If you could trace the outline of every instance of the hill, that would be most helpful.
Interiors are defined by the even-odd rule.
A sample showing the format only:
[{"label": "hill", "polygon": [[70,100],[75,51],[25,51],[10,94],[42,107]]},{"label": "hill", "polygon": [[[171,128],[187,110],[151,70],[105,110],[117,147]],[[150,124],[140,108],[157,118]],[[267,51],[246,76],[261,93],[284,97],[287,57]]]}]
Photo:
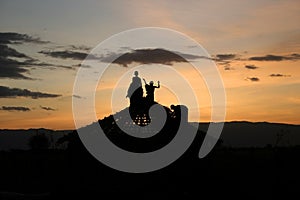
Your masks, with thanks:
[{"label": "hill", "polygon": [[[224,128],[222,132],[221,137],[224,146],[240,148],[245,147],[264,147],[268,145],[276,146],[293,146],[300,145],[300,125],[282,124],[278,123],[258,122],[250,122],[242,121],[240,122],[227,122],[224,124]],[[5,151],[10,150],[27,150],[30,148],[28,144],[30,138],[37,134],[43,134],[49,139],[50,143],[50,148],[64,148],[64,146],[56,146],[55,144],[58,139],[59,138],[73,131],[71,130],[56,130],[44,129],[28,129],[10,130],[4,129],[0,130],[0,151],[3,150]],[[208,127],[209,123],[200,123],[192,122],[191,125],[195,126],[199,123],[199,130],[206,132]]]}]

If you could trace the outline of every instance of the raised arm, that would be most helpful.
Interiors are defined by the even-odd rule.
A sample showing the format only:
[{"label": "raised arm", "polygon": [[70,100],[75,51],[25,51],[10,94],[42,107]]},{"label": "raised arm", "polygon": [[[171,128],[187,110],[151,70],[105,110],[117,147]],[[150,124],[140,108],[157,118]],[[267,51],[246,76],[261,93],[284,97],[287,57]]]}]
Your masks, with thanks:
[{"label": "raised arm", "polygon": [[147,83],[144,77],[143,80],[145,84],[146,86],[147,84]]},{"label": "raised arm", "polygon": [[158,86],[154,86],[157,88],[160,88],[160,81],[158,81]]}]

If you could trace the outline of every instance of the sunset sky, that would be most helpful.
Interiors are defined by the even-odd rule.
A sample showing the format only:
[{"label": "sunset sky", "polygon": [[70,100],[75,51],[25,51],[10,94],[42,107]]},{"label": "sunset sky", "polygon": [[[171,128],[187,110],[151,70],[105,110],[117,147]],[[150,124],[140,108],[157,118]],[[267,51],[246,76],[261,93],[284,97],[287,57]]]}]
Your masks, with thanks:
[{"label": "sunset sky", "polygon": [[[34,128],[69,129],[74,128],[72,109],[72,96],[79,99],[83,97],[72,93],[76,74],[84,58],[101,42],[113,35],[129,29],[145,27],[159,27],[173,29],[192,38],[204,47],[216,63],[224,83],[227,98],[226,121],[263,121],[296,124],[300,124],[300,25],[300,0],[261,0],[243,1],[239,0],[217,1],[190,0],[186,1],[146,1],[142,0],[126,1],[117,0],[107,1],[51,0],[47,1],[31,0],[22,1],[12,0],[1,0],[0,8],[0,129]],[[118,81],[117,77],[132,69],[137,64],[144,64],[145,72],[140,75],[148,80],[161,81],[162,85],[173,80],[162,73],[155,77],[146,74],[148,67],[164,65],[172,66],[188,77],[199,100],[200,119],[194,116],[192,107],[188,120],[206,122],[210,121],[210,97],[204,83],[198,85],[193,82],[193,78],[201,79],[187,63],[174,61],[171,65],[163,61],[155,64],[141,62],[125,66],[120,63],[112,64],[99,86],[96,96],[96,116],[101,119],[111,113],[110,100],[112,89]],[[168,106],[173,103],[177,103],[176,96],[163,87],[156,92],[156,100],[160,103]],[[124,99],[120,98],[120,108],[129,105],[124,93]],[[128,47],[122,52],[132,53],[133,47]],[[187,54],[183,47],[181,53]],[[125,83],[130,84],[130,78]],[[125,92],[128,85],[124,85]]]}]

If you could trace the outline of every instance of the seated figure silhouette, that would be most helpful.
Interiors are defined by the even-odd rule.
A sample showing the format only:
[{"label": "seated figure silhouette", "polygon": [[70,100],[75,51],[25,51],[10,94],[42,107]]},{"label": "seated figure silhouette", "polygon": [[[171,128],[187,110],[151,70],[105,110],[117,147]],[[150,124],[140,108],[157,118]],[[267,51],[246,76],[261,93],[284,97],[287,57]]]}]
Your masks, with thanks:
[{"label": "seated figure silhouette", "polygon": [[155,88],[160,88],[160,83],[158,80],[158,86],[154,86],[153,80],[152,82],[151,80],[149,84],[148,85],[145,79],[143,79],[145,84],[146,92],[146,97],[147,103],[152,104],[154,103],[154,94]]},{"label": "seated figure silhouette", "polygon": [[135,75],[132,79],[132,81],[129,87],[127,92],[127,96],[126,97],[130,98],[130,106],[136,107],[140,105],[143,100],[143,91],[141,78],[138,77],[138,71],[135,71],[134,74]]}]

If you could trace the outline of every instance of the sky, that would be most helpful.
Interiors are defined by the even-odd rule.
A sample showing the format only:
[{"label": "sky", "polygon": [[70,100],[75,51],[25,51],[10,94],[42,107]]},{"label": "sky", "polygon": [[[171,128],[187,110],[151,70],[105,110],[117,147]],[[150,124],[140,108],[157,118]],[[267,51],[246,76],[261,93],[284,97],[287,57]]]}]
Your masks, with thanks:
[{"label": "sky", "polygon": [[[239,0],[215,1],[190,0],[186,1],[134,1],[114,0],[110,1],[48,0],[43,1],[33,0],[0,0],[0,129],[34,128],[73,129],[72,98],[84,100],[85,97],[72,93],[77,73],[86,66],[82,65],[83,60],[99,44],[114,35],[130,29],[148,27],[158,27],[171,29],[184,34],[203,46],[208,53],[207,57],[209,61],[215,63],[223,81],[226,94],[226,121],[262,121],[295,124],[300,124],[300,67],[300,2],[296,0],[261,0],[243,1]],[[152,75],[148,69],[158,70],[164,67],[171,67],[177,70],[188,79],[198,99],[199,106],[190,108],[189,121],[211,122],[211,98],[203,77],[195,72],[189,63],[177,59],[168,53],[167,49],[161,49],[157,46],[140,52],[132,46],[120,46],[119,49],[108,49],[106,54],[95,56],[96,62],[104,62],[109,56],[123,53],[128,56],[111,64],[98,86],[95,99],[95,111],[99,119],[123,108],[129,104],[126,94],[133,70],[138,66],[142,77],[148,80],[161,81],[162,85],[175,84],[174,77],[161,72],[156,76]],[[156,100],[163,105],[181,103],[167,86],[156,90]],[[154,63],[136,57],[137,52],[147,55],[156,50],[161,50],[160,55]],[[117,86],[120,90],[119,105],[112,111],[111,104],[112,91]],[[199,59],[186,48],[182,47],[179,53],[189,55],[192,61]],[[117,85],[119,78],[124,75],[123,85]],[[185,96],[185,89],[179,86],[180,95]],[[195,115],[197,109],[200,113],[200,117]]]}]

